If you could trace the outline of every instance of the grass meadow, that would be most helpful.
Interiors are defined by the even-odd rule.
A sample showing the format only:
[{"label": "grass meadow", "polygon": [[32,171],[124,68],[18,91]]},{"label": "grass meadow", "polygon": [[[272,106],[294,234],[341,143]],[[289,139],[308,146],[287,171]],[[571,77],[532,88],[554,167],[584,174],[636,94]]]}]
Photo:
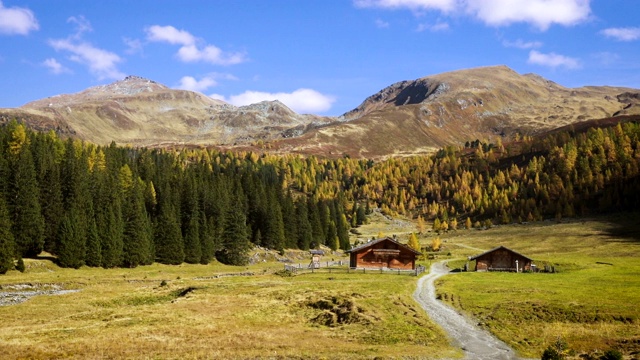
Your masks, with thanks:
[{"label": "grass meadow", "polygon": [[[279,273],[283,264],[273,259],[245,267],[232,267],[219,264],[169,266],[157,264],[130,269],[60,269],[49,259],[26,259],[26,273],[14,271],[0,277],[0,287],[15,284],[59,284],[65,289],[78,289],[74,294],[36,296],[21,304],[0,307],[0,346],[2,359],[196,359],[205,358],[228,359],[387,359],[460,358],[461,351],[450,346],[445,333],[433,324],[412,297],[417,277],[372,273],[363,274],[321,273],[287,276]],[[467,257],[503,244],[532,258],[538,266],[553,265],[558,273],[459,273],[439,279],[438,294],[442,299],[474,319],[525,356],[538,357],[546,347],[560,337],[579,355],[615,348],[621,349],[629,356],[640,348],[640,226],[637,214],[563,223],[549,222],[494,227],[487,230],[458,230],[439,235],[443,242],[443,255],[424,264],[449,258],[451,267],[462,267]],[[380,217],[360,229],[362,239],[383,232],[388,235],[398,233],[401,241],[415,228],[407,219],[393,220]],[[428,232],[419,238],[425,246],[438,234]]]},{"label": "grass meadow", "polygon": [[[417,279],[412,276],[369,274],[308,274],[296,276],[279,276],[273,272],[282,268],[280,263],[269,262],[242,268],[224,266],[219,264],[168,266],[156,264],[132,269],[60,269],[47,260],[27,260],[27,273],[12,272],[0,277],[0,285],[24,283],[38,284],[61,284],[67,289],[79,289],[79,292],[64,295],[38,296],[18,305],[0,306],[0,346],[3,359],[140,359],[194,359],[198,358],[235,359],[284,358],[339,359],[343,358],[368,359],[378,356],[385,358],[401,357],[406,358],[457,357],[460,353],[449,346],[445,336],[428,318],[411,297]],[[224,276],[240,272],[242,276]]]},{"label": "grass meadow", "polygon": [[[629,355],[638,357],[640,345],[640,216],[634,214],[598,219],[562,223],[548,222],[497,227],[487,230],[464,230],[443,235],[446,247],[459,259],[502,245],[527,255],[540,267],[546,264],[556,267],[557,273],[461,273],[440,279],[437,285],[440,298],[474,318],[483,326],[526,356],[539,357],[544,349],[559,338],[565,340],[576,355],[597,353],[612,348],[619,349]],[[452,267],[462,267],[465,260],[451,262]]]}]

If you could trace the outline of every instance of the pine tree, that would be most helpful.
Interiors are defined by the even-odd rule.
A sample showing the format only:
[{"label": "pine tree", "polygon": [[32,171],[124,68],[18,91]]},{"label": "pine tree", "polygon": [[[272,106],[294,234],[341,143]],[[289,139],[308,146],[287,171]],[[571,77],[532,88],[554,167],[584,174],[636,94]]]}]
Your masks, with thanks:
[{"label": "pine tree", "polygon": [[102,257],[101,240],[99,235],[95,217],[92,216],[89,220],[87,231],[86,246],[86,257],[85,262],[87,266],[93,267],[97,267],[101,266],[102,262]]},{"label": "pine tree", "polygon": [[283,200],[282,209],[282,218],[284,222],[284,226],[285,242],[284,246],[287,248],[297,248],[298,246],[297,242],[298,238],[298,221],[296,211],[296,207],[290,192]]},{"label": "pine tree", "polygon": [[19,256],[37,256],[44,248],[44,218],[42,217],[39,199],[40,195],[36,177],[35,168],[26,132],[25,127],[14,122],[9,124],[10,139],[9,144],[9,163],[11,171],[11,177],[8,190],[9,208],[12,219],[12,230]]},{"label": "pine tree", "polygon": [[9,270],[13,269],[13,263],[15,255],[15,247],[14,238],[11,229],[10,219],[7,207],[4,198],[0,195],[0,274],[4,274]]},{"label": "pine tree", "polygon": [[156,221],[154,238],[156,251],[156,261],[162,263],[175,265],[180,264],[185,260],[184,244],[176,211],[172,209],[172,204],[168,201],[162,201],[159,205],[159,215]]},{"label": "pine tree", "polygon": [[285,242],[284,225],[281,208],[280,205],[273,194],[270,194],[268,198],[269,199],[265,222],[265,232],[262,234],[263,236],[262,242],[265,247],[283,252]]},{"label": "pine tree", "polygon": [[202,259],[202,246],[200,238],[200,228],[199,211],[194,211],[191,215],[187,227],[184,239],[185,255],[185,262],[193,264],[200,263]]},{"label": "pine tree", "polygon": [[113,203],[107,204],[104,213],[98,214],[98,229],[101,241],[101,249],[102,267],[107,268],[117,267],[122,265],[124,257],[124,226],[119,198],[115,198]]},{"label": "pine tree", "polygon": [[333,251],[337,250],[339,246],[339,240],[337,236],[337,232],[335,223],[332,221],[330,221],[328,227],[327,232],[327,236],[325,244],[330,247]]},{"label": "pine tree", "polygon": [[201,212],[200,218],[201,222],[200,230],[200,237],[202,253],[200,263],[206,265],[214,258],[216,249],[216,239],[215,230],[216,228],[214,223],[213,218],[207,220],[205,213]]},{"label": "pine tree", "polygon": [[356,226],[359,226],[364,224],[367,222],[366,215],[366,210],[360,205],[362,204],[358,204],[357,206],[356,213],[356,217],[355,215],[356,221]]},{"label": "pine tree", "polygon": [[337,237],[339,242],[339,248],[343,250],[349,250],[351,247],[349,239],[349,225],[346,218],[346,215],[342,213],[342,214],[338,213],[338,222],[336,226],[337,233]]},{"label": "pine tree", "polygon": [[59,228],[57,252],[59,265],[63,267],[80,268],[85,262],[86,240],[78,229],[79,221],[78,211],[74,208],[71,208],[63,218]]},{"label": "pine tree", "polygon": [[296,202],[296,208],[297,230],[297,248],[304,250],[308,250],[310,246],[313,236],[313,232],[311,224],[309,220],[307,204],[304,200]]},{"label": "pine tree", "polygon": [[[132,268],[141,265],[150,264],[153,260],[155,254],[151,254],[152,246],[152,235],[151,226],[146,211],[144,200],[144,194],[145,184],[139,179],[135,179],[130,182],[132,184],[125,193],[127,200],[123,209],[124,227],[123,240],[124,260],[123,262],[124,266]],[[125,184],[129,183],[125,175],[120,178],[121,184]]]},{"label": "pine tree", "polygon": [[44,134],[37,134],[33,139],[33,154],[37,177],[40,189],[40,203],[45,224],[44,239],[44,250],[51,253],[55,253],[55,246],[58,227],[64,214],[63,198],[61,186],[60,165],[64,152],[64,146],[61,140],[59,140],[54,131]]},{"label": "pine tree", "polygon": [[[251,248],[251,244],[248,239],[249,237],[246,221],[246,217],[241,207],[237,206],[228,206],[225,213],[222,231],[222,238],[221,249],[216,252],[216,257],[220,262],[231,265],[245,265],[248,261],[248,252]],[[242,203],[244,198],[237,184],[232,203]]]},{"label": "pine tree", "polygon": [[307,201],[309,220],[311,226],[312,232],[312,238],[309,244],[309,248],[319,248],[320,244],[324,244],[324,231],[322,227],[318,210],[317,205],[310,197]]},{"label": "pine tree", "polygon": [[410,238],[409,236],[408,246],[417,251],[421,251],[421,246],[418,239],[417,235],[415,233],[411,233]]}]

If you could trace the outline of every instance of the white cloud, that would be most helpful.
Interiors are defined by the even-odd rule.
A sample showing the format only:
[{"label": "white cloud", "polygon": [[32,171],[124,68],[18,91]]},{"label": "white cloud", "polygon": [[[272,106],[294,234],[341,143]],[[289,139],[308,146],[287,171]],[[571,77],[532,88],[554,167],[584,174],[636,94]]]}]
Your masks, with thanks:
[{"label": "white cloud", "polygon": [[224,101],[226,102],[226,100],[225,96],[218,94],[210,94],[209,97],[211,97],[213,99]]},{"label": "white cloud", "polygon": [[241,94],[230,96],[228,99],[218,94],[214,94],[210,95],[212,98],[225,101],[237,106],[249,105],[263,101],[269,101],[278,100],[296,112],[301,113],[319,113],[329,110],[336,99],[333,96],[325,95],[313,89],[300,88],[290,93],[273,93],[254,91],[247,91]]},{"label": "white cloud", "polygon": [[558,67],[564,67],[568,69],[576,69],[580,67],[580,63],[578,59],[573,58],[553,53],[549,53],[547,54],[539,52],[535,50],[531,50],[529,54],[528,63],[533,64],[555,68]]},{"label": "white cloud", "polygon": [[376,19],[375,23],[376,27],[381,28],[389,28],[390,24],[387,22],[380,19]]},{"label": "white cloud", "polygon": [[81,15],[77,17],[73,16],[72,16],[67,19],[68,24],[69,23],[74,23],[76,26],[76,33],[72,36],[77,39],[81,38],[82,34],[86,32],[90,32],[94,30],[93,29],[90,23],[84,16]]},{"label": "white cloud", "polygon": [[244,62],[246,59],[244,53],[227,53],[213,45],[208,45],[201,49],[199,49],[195,44],[182,46],[177,53],[178,58],[184,62],[195,62],[202,61],[219,65],[232,65]]},{"label": "white cloud", "polygon": [[143,46],[142,42],[138,39],[133,39],[125,37],[122,39],[127,48],[124,53],[131,54],[142,53],[143,51]]},{"label": "white cloud", "polygon": [[502,42],[503,46],[508,47],[510,47],[522,49],[529,49],[538,48],[542,47],[543,43],[538,41],[530,41],[526,42],[521,39],[517,39],[517,40],[512,42],[506,40]]},{"label": "white cloud", "polygon": [[179,89],[194,91],[201,92],[206,90],[217,85],[217,81],[213,77],[209,76],[202,77],[200,80],[198,80],[191,76],[185,76],[180,79],[180,85],[176,86]]},{"label": "white cloud", "polygon": [[566,26],[570,26],[584,21],[588,19],[591,13],[590,4],[590,0],[475,0],[477,1],[465,0],[466,11],[487,24],[493,26],[506,26],[511,24],[520,22],[532,24],[541,30],[546,30],[554,23]]},{"label": "white cloud", "polygon": [[608,52],[598,52],[600,53],[595,53],[591,55],[592,57],[598,61],[603,65],[608,66],[615,64],[620,58],[619,54]]},{"label": "white cloud", "polygon": [[147,40],[155,42],[166,42],[171,44],[186,45],[190,45],[196,43],[196,38],[188,32],[183,30],[179,30],[172,26],[164,26],[154,25],[145,29],[147,34]]},{"label": "white cloud", "polygon": [[100,80],[107,79],[121,79],[126,75],[119,71],[116,65],[123,61],[117,54],[94,46],[90,43],[83,40],[82,36],[84,32],[92,31],[90,23],[82,16],[79,17],[69,17],[68,22],[76,24],[76,32],[65,39],[49,39],[48,44],[57,51],[65,51],[69,53],[69,59],[88,67],[90,72]]},{"label": "white cloud", "polygon": [[6,34],[11,35],[15,34],[22,35],[27,35],[28,33],[39,29],[39,24],[33,12],[29,8],[13,7],[8,8],[3,5],[2,1],[0,1],[0,34]]},{"label": "white cloud", "polygon": [[201,45],[202,41],[197,38],[185,30],[179,30],[172,26],[164,26],[154,25],[145,29],[147,36],[147,40],[154,42],[163,42],[175,45],[182,45],[178,51],[177,56],[182,62],[196,62],[200,61],[218,65],[231,65],[241,63],[246,61],[246,55],[243,53],[225,52],[216,46],[207,44]]},{"label": "white cloud", "polygon": [[465,14],[480,20],[489,26],[506,26],[516,23],[529,23],[543,31],[548,29],[553,24],[558,24],[566,26],[574,25],[587,20],[591,13],[590,0],[354,0],[354,6],[363,8],[409,9],[413,11],[423,10],[424,11],[433,10],[448,14]]},{"label": "white cloud", "polygon": [[613,38],[619,41],[634,41],[640,39],[640,27],[629,27],[625,28],[610,28],[602,30],[601,33],[606,36]]},{"label": "white cloud", "polygon": [[49,58],[45,60],[41,63],[41,64],[49,69],[51,73],[56,74],[60,74],[70,72],[70,70],[62,65],[54,58]]},{"label": "white cloud", "polygon": [[95,47],[89,43],[85,42],[79,42],[68,39],[49,40],[49,45],[53,47],[56,51],[66,51],[70,53],[70,60],[74,61],[87,66],[91,72],[100,79],[120,79],[126,75],[117,69],[117,64],[123,60],[117,54]]},{"label": "white cloud", "polygon": [[363,8],[388,8],[392,9],[403,8],[408,8],[412,10],[439,10],[445,12],[453,11],[456,7],[458,0],[354,0],[355,6]]},{"label": "white cloud", "polygon": [[434,24],[422,23],[424,24],[419,24],[417,28],[416,29],[417,32],[422,32],[427,30],[433,32],[446,31],[450,28],[448,23],[440,22],[438,22]]}]

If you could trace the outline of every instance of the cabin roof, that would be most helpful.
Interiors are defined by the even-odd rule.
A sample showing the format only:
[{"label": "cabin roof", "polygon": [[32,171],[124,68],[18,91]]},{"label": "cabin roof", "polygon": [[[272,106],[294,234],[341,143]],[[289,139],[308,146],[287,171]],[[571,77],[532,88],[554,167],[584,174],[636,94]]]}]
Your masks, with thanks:
[{"label": "cabin roof", "polygon": [[325,254],[324,250],[320,250],[315,249],[308,251],[311,253],[309,254],[316,255],[323,255]]},{"label": "cabin roof", "polygon": [[499,246],[497,247],[477,255],[468,258],[468,260],[474,260],[482,256],[493,252],[502,249],[506,250],[522,257],[528,260],[532,261],[534,260],[520,253],[508,248],[504,246]]},{"label": "cabin roof", "polygon": [[346,251],[347,253],[356,252],[384,241],[390,241],[396,244],[401,247],[406,249],[416,254],[417,255],[421,255],[422,253],[412,248],[405,244],[403,244],[389,237],[385,237],[383,238],[375,239]]}]

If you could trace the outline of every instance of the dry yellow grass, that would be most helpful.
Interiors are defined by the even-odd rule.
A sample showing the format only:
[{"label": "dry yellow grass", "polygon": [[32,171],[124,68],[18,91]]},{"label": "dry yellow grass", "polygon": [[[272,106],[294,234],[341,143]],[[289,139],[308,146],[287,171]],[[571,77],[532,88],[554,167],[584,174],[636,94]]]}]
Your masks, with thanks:
[{"label": "dry yellow grass", "polygon": [[[13,272],[0,278],[0,284],[33,283],[55,283],[81,291],[66,295],[37,296],[21,304],[0,307],[0,344],[3,359],[107,359],[131,359],[135,358],[176,359],[213,358],[219,359],[296,358],[385,358],[417,356],[424,358],[458,355],[457,351],[449,346],[443,333],[434,326],[411,297],[415,284],[415,277],[392,275],[348,274],[311,274],[292,277],[281,277],[272,273],[282,265],[273,262],[244,268],[227,267],[219,264],[170,266],[156,264],[134,269],[61,269],[45,260],[27,260],[28,271],[24,274]],[[334,298],[352,305],[352,320],[327,326],[312,320],[324,311],[311,305]],[[216,274],[238,273],[254,272],[254,276],[232,276],[212,278]]]}]

